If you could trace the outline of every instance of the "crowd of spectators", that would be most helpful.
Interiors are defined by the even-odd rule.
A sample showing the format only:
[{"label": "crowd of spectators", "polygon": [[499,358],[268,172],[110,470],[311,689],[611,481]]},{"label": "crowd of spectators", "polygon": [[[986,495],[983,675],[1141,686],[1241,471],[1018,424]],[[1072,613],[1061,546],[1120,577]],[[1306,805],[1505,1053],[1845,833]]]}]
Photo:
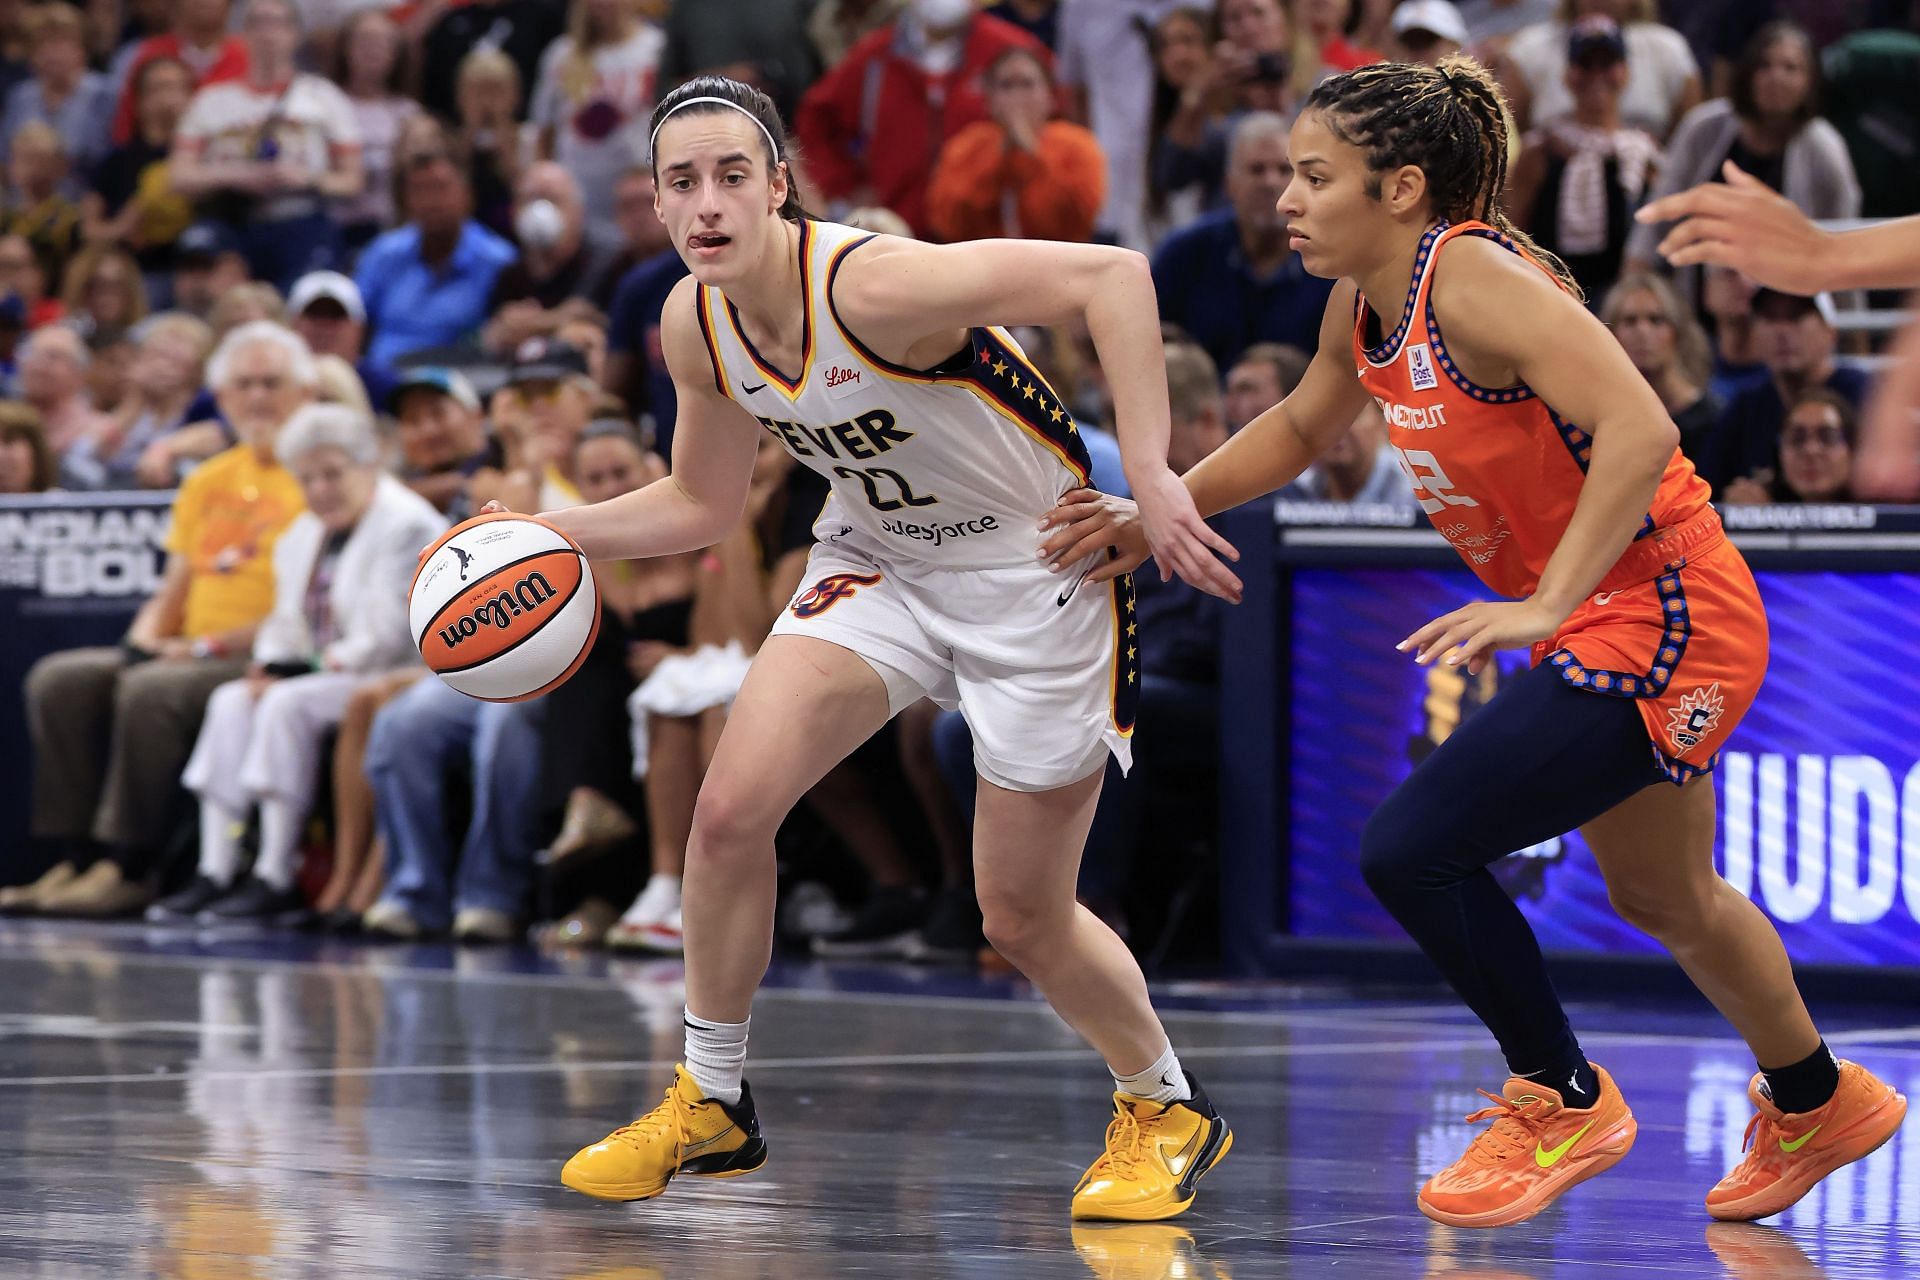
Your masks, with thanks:
[{"label": "crowd of spectators", "polygon": [[[0,868],[0,910],[234,920],[497,942],[537,926],[549,943],[678,948],[678,873],[702,771],[744,665],[799,582],[822,483],[768,443],[737,535],[699,555],[594,568],[604,614],[595,651],[570,685],[529,704],[479,704],[421,675],[398,610],[420,545],[493,498],[532,512],[612,496],[665,474],[675,415],[659,342],[661,306],[686,269],[655,215],[645,122],[657,97],[692,74],[717,70],[765,88],[794,124],[801,189],[810,209],[875,229],[947,242],[1001,236],[1118,242],[1150,254],[1167,339],[1176,465],[1188,465],[1292,389],[1314,348],[1331,283],[1305,273],[1275,205],[1291,178],[1289,127],[1321,77],[1384,58],[1429,62],[1463,49],[1495,67],[1514,105],[1509,214],[1562,259],[1681,428],[1682,446],[1724,503],[1849,501],[1856,436],[1878,355],[1840,320],[1864,298],[1759,291],[1733,272],[1665,269],[1639,205],[1738,166],[1819,219],[1920,210],[1911,164],[1888,148],[1919,121],[1920,37],[1902,0],[992,0],[178,0],[39,1],[0,6],[0,491],[175,489],[165,580],[118,646],[49,654],[27,679],[38,853]],[[835,955],[972,956],[981,945],[965,855],[971,784],[964,720],[925,705],[828,778],[783,833],[783,935]],[[1141,579],[1145,679],[1139,769],[1109,784],[1086,863],[1082,897],[1123,927],[1133,920],[1133,851],[1149,836],[1180,846],[1191,824],[1155,811],[1212,751],[1218,619],[1197,592]],[[1411,490],[1372,409],[1281,499],[1410,510]],[[1123,490],[1104,385],[1084,331],[1019,334],[1084,426],[1103,487]]]}]

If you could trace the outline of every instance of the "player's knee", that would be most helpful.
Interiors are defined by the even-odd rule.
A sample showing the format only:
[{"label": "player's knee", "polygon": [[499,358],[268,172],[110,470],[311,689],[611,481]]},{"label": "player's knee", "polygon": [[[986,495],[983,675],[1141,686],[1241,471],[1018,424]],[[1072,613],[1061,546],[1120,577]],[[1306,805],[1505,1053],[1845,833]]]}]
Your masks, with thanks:
[{"label": "player's knee", "polygon": [[1646,886],[1624,883],[1608,885],[1609,902],[1622,920],[1649,936],[1666,943],[1682,943],[1697,935],[1711,930],[1717,906],[1711,883],[1699,886],[1689,883]]},{"label": "player's knee", "polygon": [[1041,933],[1037,914],[1013,904],[991,905],[982,901],[982,931],[988,943],[1003,957],[1018,966],[1022,957],[1030,952]]},{"label": "player's knee", "polygon": [[1370,816],[1362,831],[1359,859],[1362,876],[1377,898],[1387,901],[1415,886],[1419,871],[1417,859],[1424,845],[1421,831],[1413,819],[1412,806],[1403,801],[1401,791],[1397,791]]},{"label": "player's knee", "polygon": [[688,852],[689,859],[699,858],[710,866],[717,864],[744,867],[765,860],[784,811],[777,811],[753,788],[710,777],[696,800]]},{"label": "player's knee", "polygon": [[977,894],[982,916],[982,931],[989,944],[1005,958],[1019,967],[1062,928],[1061,913],[1050,904],[1038,903],[1030,896],[978,885]]}]

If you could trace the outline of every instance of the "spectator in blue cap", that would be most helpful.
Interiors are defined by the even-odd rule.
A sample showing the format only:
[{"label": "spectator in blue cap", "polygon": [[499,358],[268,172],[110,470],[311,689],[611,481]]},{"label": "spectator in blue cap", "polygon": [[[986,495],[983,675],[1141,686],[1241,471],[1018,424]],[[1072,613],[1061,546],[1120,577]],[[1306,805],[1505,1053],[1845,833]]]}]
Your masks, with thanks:
[{"label": "spectator in blue cap", "polygon": [[481,400],[469,380],[457,371],[437,366],[418,366],[402,373],[385,405],[398,423],[399,475],[405,483],[455,521],[470,516],[485,499],[475,499],[474,486],[478,483],[489,496],[499,481],[499,459],[487,436]]}]

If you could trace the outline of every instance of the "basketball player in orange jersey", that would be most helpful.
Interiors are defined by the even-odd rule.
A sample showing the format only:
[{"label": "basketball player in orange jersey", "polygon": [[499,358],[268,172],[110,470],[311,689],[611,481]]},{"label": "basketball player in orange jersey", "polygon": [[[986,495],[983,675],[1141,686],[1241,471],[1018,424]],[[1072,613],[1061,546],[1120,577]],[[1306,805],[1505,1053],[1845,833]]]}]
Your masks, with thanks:
[{"label": "basketball player in orange jersey", "polygon": [[[1166,458],[1170,419],[1154,292],[1144,258],[1108,247],[1011,240],[934,247],[807,218],[790,185],[783,125],[764,94],[724,77],[699,77],[663,98],[651,121],[659,213],[691,272],[666,301],[660,338],[679,397],[671,476],[630,494],[547,517],[598,560],[680,553],[718,543],[740,520],[760,441],[770,434],[833,485],[802,587],[753,661],[700,790],[688,848],[683,901],[687,993],[685,1061],[659,1107],[573,1156],[561,1173],[566,1186],[608,1200],[658,1196],[677,1173],[730,1178],[760,1168],[768,1154],[744,1075],[751,1000],[768,964],[774,921],[774,833],[794,803],[896,711],[926,695],[963,710],[974,731],[979,787],[975,833],[976,885],[987,935],[1107,1061],[1116,1088],[1106,1150],[1072,1191],[1075,1218],[1160,1219],[1183,1212],[1232,1139],[1226,1125],[1179,1063],[1126,944],[1074,899],[1076,873],[1109,752],[1126,763],[1136,671],[1130,585],[1065,585],[1036,560],[1038,519],[1066,492],[1087,483],[1089,459],[1070,414],[1002,325],[1085,321],[1108,369],[1125,463],[1154,552],[1190,582],[1231,598],[1240,584],[1213,553],[1233,550],[1204,524]],[[894,1121],[875,1103],[854,1142]],[[988,1073],[977,1082],[983,1105],[1011,1082]],[[826,1070],[809,1087],[837,1087]]]},{"label": "basketball player in orange jersey", "polygon": [[[1714,756],[1757,693],[1767,662],[1767,623],[1752,575],[1724,532],[1660,402],[1609,333],[1581,304],[1559,263],[1535,248],[1499,214],[1507,154],[1504,103],[1481,65],[1456,56],[1436,67],[1374,65],[1318,85],[1291,133],[1294,179],[1278,203],[1308,270],[1338,279],[1306,379],[1184,477],[1202,512],[1224,511],[1288,483],[1344,430],[1370,395],[1387,415],[1393,445],[1426,514],[1500,602],[1474,603],[1421,626],[1399,645],[1420,665],[1439,661],[1478,673],[1497,649],[1530,648],[1534,665],[1453,733],[1378,809],[1365,828],[1359,861],[1370,886],[1497,1038],[1512,1076],[1475,1120],[1492,1119],[1460,1159],[1425,1182],[1417,1202],[1428,1217],[1461,1227],[1518,1223],[1627,1154],[1636,1124],[1616,1084],[1580,1050],[1527,922],[1486,868],[1503,854],[1580,827],[1623,917],[1660,941],[1747,1041],[1758,1061],[1748,1155],[1706,1197],[1714,1218],[1753,1219],[1780,1213],[1828,1173],[1884,1144],[1903,1119],[1906,1099],[1856,1064],[1834,1060],[1809,1017],[1772,923],[1714,872]],[[1148,551],[1123,501],[1077,492],[1053,514],[1045,551],[1066,560],[1114,543],[1122,553],[1100,574],[1131,569]]]}]

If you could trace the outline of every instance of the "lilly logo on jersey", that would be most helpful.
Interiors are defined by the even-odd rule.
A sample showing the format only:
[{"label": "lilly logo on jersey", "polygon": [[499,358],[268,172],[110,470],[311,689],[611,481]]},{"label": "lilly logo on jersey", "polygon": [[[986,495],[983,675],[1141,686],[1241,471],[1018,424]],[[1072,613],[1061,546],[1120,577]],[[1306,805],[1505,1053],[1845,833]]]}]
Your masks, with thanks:
[{"label": "lilly logo on jersey", "polygon": [[798,618],[810,619],[825,613],[841,600],[851,597],[860,587],[877,585],[882,579],[880,574],[864,575],[838,573],[826,576],[795,599],[790,611]]},{"label": "lilly logo on jersey", "polygon": [[837,398],[851,394],[861,388],[863,375],[861,370],[830,364],[823,373],[823,380],[831,395]]}]

